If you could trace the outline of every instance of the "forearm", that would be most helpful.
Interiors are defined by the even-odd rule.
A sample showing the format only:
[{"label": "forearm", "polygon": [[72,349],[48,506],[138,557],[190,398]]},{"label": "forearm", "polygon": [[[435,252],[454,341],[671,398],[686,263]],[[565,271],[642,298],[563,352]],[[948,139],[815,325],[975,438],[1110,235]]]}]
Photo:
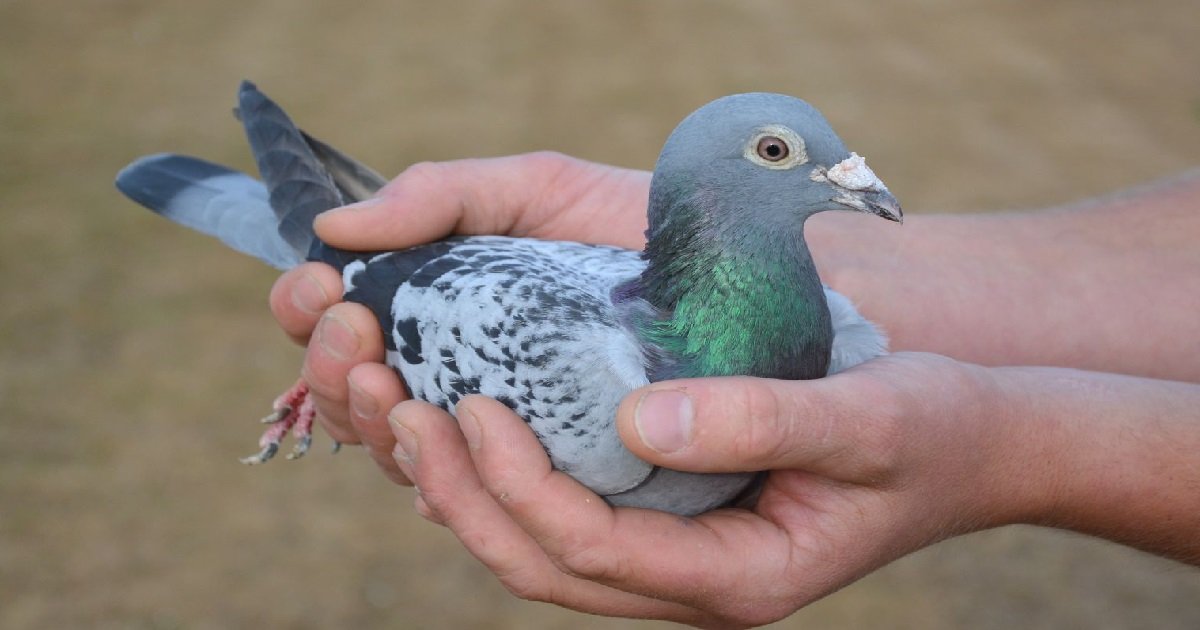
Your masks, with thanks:
[{"label": "forearm", "polygon": [[1200,564],[1200,385],[1054,368],[997,368],[992,371],[1002,396],[1008,401],[1010,426],[992,428],[1006,436],[1009,468],[995,484],[997,503],[1008,503],[1006,520],[1063,528],[1103,538],[1193,564]]},{"label": "forearm", "polygon": [[1200,382],[1200,326],[1195,324],[1200,307],[1200,176],[1200,171],[1115,196],[1056,210],[1020,213],[914,216],[905,226],[891,230],[851,223],[855,217],[829,217],[815,226],[814,249],[829,282],[852,297],[867,316],[881,323],[892,338],[893,350],[927,350],[987,365],[1039,364],[1063,366]]}]

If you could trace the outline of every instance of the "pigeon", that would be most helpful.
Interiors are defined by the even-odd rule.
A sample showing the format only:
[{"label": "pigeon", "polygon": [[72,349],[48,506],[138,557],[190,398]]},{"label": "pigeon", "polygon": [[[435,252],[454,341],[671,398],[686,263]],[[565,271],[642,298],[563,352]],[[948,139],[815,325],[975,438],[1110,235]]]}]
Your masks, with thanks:
[{"label": "pigeon", "polygon": [[[900,204],[858,154],[850,153],[819,111],[801,99],[773,93],[736,94],[711,101],[685,118],[667,138],[654,170],[648,203],[647,245],[641,252],[599,245],[501,236],[457,236],[398,251],[354,252],[328,247],[315,236],[311,222],[322,211],[372,197],[385,182],[376,172],[299,129],[280,107],[249,82],[242,82],[235,114],[243,123],[262,180],[201,159],[173,153],[138,158],[117,175],[117,189],[151,210],[283,270],[312,259],[341,269],[345,300],[368,306],[385,332],[386,363],[398,372],[413,396],[453,413],[457,402],[472,393],[493,397],[521,416],[543,445],[553,465],[616,506],[650,508],[687,516],[751,501],[765,473],[696,474],[657,467],[633,455],[620,443],[614,422],[617,405],[631,390],[666,379],[730,375],[793,379],[820,379],[887,352],[886,336],[846,298],[821,283],[804,238],[805,219],[825,210],[849,210],[902,223]],[[299,440],[290,458],[304,454],[311,440],[314,411],[302,379],[276,401],[253,464],[272,458],[289,430]]]}]

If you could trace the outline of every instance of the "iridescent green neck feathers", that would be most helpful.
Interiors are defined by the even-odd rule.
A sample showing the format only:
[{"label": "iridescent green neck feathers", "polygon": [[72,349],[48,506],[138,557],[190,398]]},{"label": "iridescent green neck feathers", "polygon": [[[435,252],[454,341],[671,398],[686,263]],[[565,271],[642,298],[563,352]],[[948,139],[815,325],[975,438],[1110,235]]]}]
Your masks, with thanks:
[{"label": "iridescent green neck feathers", "polygon": [[819,378],[827,373],[833,334],[824,292],[803,236],[803,217],[791,216],[789,226],[775,226],[755,221],[735,221],[754,213],[712,212],[712,205],[721,201],[704,192],[681,198],[659,189],[652,196],[652,205],[670,204],[669,211],[651,213],[652,217],[670,217],[669,221],[651,226],[645,257],[649,266],[633,284],[633,293],[653,305],[659,316],[637,320],[635,328],[644,341],[662,353],[651,369],[653,379],[730,375],[746,375],[791,379]]}]

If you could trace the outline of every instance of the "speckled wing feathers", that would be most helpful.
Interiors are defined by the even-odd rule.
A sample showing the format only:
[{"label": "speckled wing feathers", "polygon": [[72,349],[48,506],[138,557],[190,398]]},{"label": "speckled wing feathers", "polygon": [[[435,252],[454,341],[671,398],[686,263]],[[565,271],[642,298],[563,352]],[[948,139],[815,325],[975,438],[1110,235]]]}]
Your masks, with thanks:
[{"label": "speckled wing feathers", "polygon": [[603,495],[635,487],[652,469],[622,446],[612,425],[617,405],[627,392],[647,383],[641,352],[633,333],[621,325],[610,295],[615,285],[640,273],[643,264],[635,252],[584,244],[498,237],[457,238],[421,248],[382,255],[347,267],[344,276],[348,299],[365,302],[380,316],[382,300],[388,297],[388,277],[395,287],[384,324],[389,332],[388,363],[399,370],[414,396],[450,410],[465,395],[480,393],[502,401],[526,420],[550,453],[554,465]]},{"label": "speckled wing feathers", "polygon": [[[691,475],[662,470],[651,477],[652,467],[629,453],[619,441],[613,423],[618,402],[630,391],[647,383],[644,351],[610,299],[615,286],[641,272],[645,265],[635,252],[593,245],[501,237],[458,237],[402,251],[385,253],[349,264],[344,271],[346,298],[371,307],[386,331],[387,363],[400,372],[414,396],[451,411],[462,397],[479,393],[501,401],[526,420],[546,448],[555,466],[619,505],[651,505],[684,512],[723,505],[746,485],[749,475]],[[826,289],[835,327],[833,371],[839,371],[885,352],[886,340],[843,296]]]}]

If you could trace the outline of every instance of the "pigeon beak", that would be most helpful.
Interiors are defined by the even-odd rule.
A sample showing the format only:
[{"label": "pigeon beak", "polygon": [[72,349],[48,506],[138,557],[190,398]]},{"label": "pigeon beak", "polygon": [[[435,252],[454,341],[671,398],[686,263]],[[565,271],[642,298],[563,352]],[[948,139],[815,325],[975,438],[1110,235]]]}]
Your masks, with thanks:
[{"label": "pigeon beak", "polygon": [[829,182],[835,191],[834,202],[852,209],[872,214],[903,224],[903,213],[898,201],[867,165],[864,159],[852,152],[849,157],[826,170],[813,171],[813,180]]},{"label": "pigeon beak", "polygon": [[903,211],[898,201],[887,189],[880,191],[852,192],[851,195],[856,195],[863,206],[862,210],[880,217],[903,224]]}]

